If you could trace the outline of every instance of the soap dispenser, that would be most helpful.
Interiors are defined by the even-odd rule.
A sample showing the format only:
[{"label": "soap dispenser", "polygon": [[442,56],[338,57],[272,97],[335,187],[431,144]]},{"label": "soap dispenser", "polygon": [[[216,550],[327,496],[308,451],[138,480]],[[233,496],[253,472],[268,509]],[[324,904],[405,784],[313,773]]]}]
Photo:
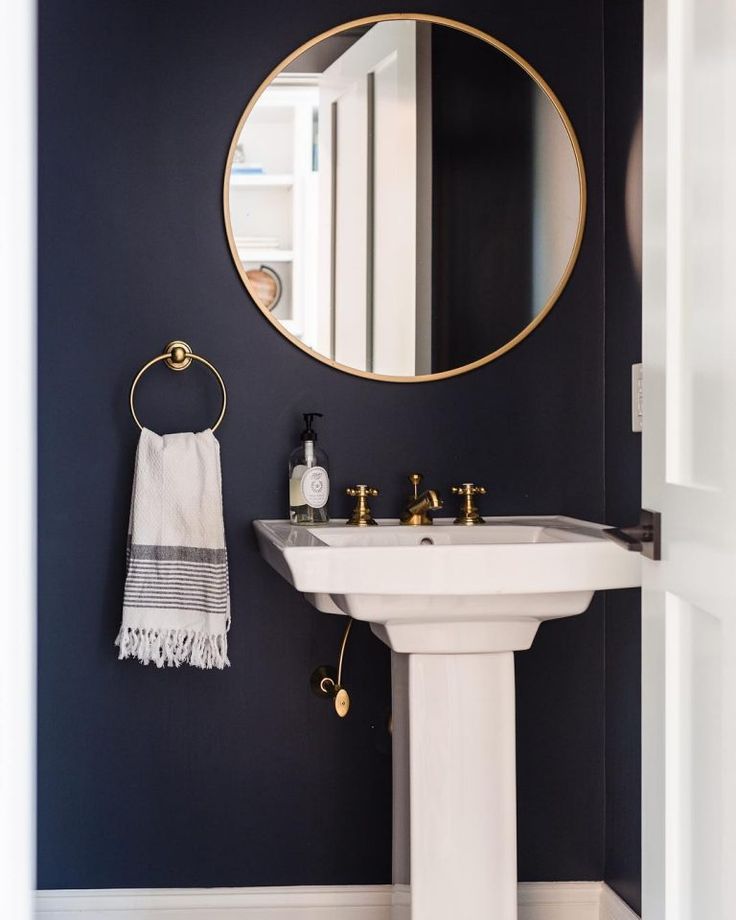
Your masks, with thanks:
[{"label": "soap dispenser", "polygon": [[328,522],[327,504],[330,490],[327,455],[317,444],[317,435],[313,428],[314,417],[323,417],[321,413],[303,413],[305,428],[301,435],[301,444],[291,453],[289,461],[289,499],[291,524],[319,524]]}]

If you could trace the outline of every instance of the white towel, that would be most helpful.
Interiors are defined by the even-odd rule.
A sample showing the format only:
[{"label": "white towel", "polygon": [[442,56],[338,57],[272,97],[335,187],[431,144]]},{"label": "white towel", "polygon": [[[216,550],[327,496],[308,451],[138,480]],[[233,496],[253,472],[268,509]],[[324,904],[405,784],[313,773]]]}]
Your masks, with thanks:
[{"label": "white towel", "polygon": [[158,667],[187,664],[202,668],[223,668],[230,663],[227,656],[227,633],[231,622],[227,560],[223,517],[219,443],[210,429],[200,433],[182,433],[160,436],[144,428],[140,436],[136,457],[128,539],[128,561],[124,595],[122,624],[115,643],[119,648],[119,659],[134,657],[144,664],[154,662]]}]

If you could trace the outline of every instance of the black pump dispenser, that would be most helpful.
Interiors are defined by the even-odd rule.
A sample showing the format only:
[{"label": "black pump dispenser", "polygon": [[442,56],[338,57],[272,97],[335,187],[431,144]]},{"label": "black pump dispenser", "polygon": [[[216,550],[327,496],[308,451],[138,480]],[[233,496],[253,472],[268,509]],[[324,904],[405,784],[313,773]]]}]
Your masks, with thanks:
[{"label": "black pump dispenser", "polygon": [[301,435],[301,441],[313,441],[315,442],[319,439],[312,427],[314,418],[316,417],[323,418],[323,413],[303,413],[305,428]]}]

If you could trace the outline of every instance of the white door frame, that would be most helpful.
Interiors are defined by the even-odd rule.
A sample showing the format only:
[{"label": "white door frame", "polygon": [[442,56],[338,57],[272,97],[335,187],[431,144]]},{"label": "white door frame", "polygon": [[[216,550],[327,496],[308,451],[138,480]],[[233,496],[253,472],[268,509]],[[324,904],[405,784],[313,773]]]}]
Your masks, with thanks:
[{"label": "white door frame", "polygon": [[0,122],[3,126],[3,141],[0,147],[0,307],[3,317],[4,341],[0,372],[0,389],[10,397],[4,400],[4,450],[0,452],[0,476],[4,485],[3,527],[0,531],[0,580],[4,587],[0,630],[5,646],[0,667],[0,900],[3,916],[24,920],[31,916],[35,869],[35,623],[35,403],[36,135],[36,5],[28,0],[4,0],[0,31]]},{"label": "white door frame", "polygon": [[642,900],[644,920],[728,920],[736,898],[736,452],[736,116],[736,18],[732,0],[644,0],[644,196],[643,352],[645,407],[643,442],[642,505],[662,512],[662,563],[643,560],[642,597]]}]

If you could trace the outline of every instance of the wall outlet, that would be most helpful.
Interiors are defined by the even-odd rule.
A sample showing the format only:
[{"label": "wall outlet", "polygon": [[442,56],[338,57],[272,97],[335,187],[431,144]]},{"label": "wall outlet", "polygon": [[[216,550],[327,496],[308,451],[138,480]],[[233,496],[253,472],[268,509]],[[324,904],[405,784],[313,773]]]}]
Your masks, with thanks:
[{"label": "wall outlet", "polygon": [[643,364],[632,364],[631,383],[631,399],[632,431],[635,433],[641,433],[643,429]]}]

